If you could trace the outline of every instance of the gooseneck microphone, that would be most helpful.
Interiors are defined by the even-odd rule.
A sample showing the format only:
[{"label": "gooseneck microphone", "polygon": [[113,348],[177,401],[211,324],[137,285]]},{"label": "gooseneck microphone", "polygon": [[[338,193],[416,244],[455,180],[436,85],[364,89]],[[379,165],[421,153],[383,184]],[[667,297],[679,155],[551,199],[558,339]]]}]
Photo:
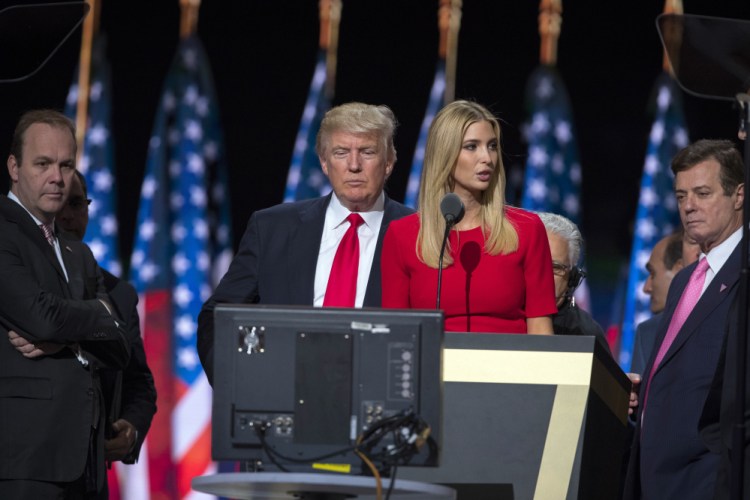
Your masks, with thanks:
[{"label": "gooseneck microphone", "polygon": [[437,288],[436,309],[440,309],[441,286],[442,282],[443,259],[447,241],[451,228],[463,219],[465,208],[459,196],[454,193],[446,193],[442,199],[440,205],[441,212],[446,222],[446,226],[439,256],[438,279]]}]

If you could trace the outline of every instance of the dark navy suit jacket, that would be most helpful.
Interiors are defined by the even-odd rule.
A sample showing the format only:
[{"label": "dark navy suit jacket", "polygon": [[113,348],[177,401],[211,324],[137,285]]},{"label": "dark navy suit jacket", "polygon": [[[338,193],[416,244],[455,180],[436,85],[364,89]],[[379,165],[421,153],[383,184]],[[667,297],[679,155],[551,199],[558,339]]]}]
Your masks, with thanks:
[{"label": "dark navy suit jacket", "polygon": [[[625,484],[624,499],[660,500],[664,499],[699,500],[712,498],[720,456],[706,447],[699,433],[699,422],[714,376],[721,353],[728,312],[736,294],[740,262],[739,244],[703,294],[673,342],[649,384],[648,379],[658,348],[653,348],[643,375],[643,385],[640,392],[642,399],[647,392],[647,398],[640,407]],[[654,346],[661,344],[674,311],[692,272],[698,264],[694,263],[678,273],[671,284],[664,313],[665,318],[659,325]]]},{"label": "dark navy suit jacket", "polygon": [[663,316],[663,312],[661,312],[638,324],[636,331],[633,353],[630,372],[642,375],[653,349],[656,335],[658,330],[659,324]]},{"label": "dark navy suit jacket", "polygon": [[[213,382],[213,343],[214,339],[213,310],[217,303],[255,303],[277,305],[313,305],[315,272],[325,219],[325,214],[332,195],[325,197],[278,205],[253,213],[234,259],[211,298],[204,304],[198,319],[198,349],[201,361],[209,381]],[[364,301],[364,307],[379,307],[381,303],[381,278],[380,263],[383,238],[390,222],[413,213],[411,209],[386,197],[383,217]]]}]

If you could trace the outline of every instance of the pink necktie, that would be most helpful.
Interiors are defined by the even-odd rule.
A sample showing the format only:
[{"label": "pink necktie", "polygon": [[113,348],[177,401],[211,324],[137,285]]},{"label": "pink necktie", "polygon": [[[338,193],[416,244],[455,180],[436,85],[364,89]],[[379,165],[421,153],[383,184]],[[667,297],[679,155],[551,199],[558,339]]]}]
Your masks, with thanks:
[{"label": "pink necktie", "polygon": [[709,267],[707,259],[703,258],[698,264],[692,273],[675,310],[673,314],[666,334],[661,344],[649,375],[643,402],[644,410],[648,395],[648,391],[654,374],[692,310],[693,310],[700,297],[705,280],[707,271]]},{"label": "pink necktie", "polygon": [[41,224],[39,225],[44,235],[48,242],[51,246],[54,246],[55,240],[55,238],[52,227],[52,224]]},{"label": "pink necktie", "polygon": [[336,251],[331,270],[324,299],[323,306],[342,307],[354,307],[355,303],[359,258],[359,248],[358,227],[365,222],[358,213],[351,213],[347,218],[350,224]]}]

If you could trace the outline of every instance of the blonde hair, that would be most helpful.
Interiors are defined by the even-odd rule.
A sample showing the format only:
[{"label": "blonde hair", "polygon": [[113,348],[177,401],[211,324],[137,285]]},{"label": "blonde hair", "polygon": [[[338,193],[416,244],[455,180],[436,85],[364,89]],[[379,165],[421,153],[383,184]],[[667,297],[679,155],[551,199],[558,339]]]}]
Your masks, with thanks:
[{"label": "blonde hair", "polygon": [[336,131],[354,134],[376,134],[381,142],[387,158],[390,163],[396,163],[396,150],[394,144],[394,136],[398,123],[395,116],[390,108],[384,105],[373,105],[357,102],[350,102],[335,107],[326,112],[316,138],[316,152],[319,157],[325,157],[328,153],[331,137]]},{"label": "blonde hair", "polygon": [[[454,174],[464,137],[469,127],[475,123],[485,121],[491,125],[499,145],[501,132],[497,119],[482,105],[469,101],[459,100],[446,105],[436,116],[429,129],[420,184],[418,207],[420,222],[416,251],[420,260],[430,267],[437,268],[445,223],[439,208],[441,199],[445,194],[453,191],[455,185]],[[506,179],[500,153],[488,189],[482,193],[480,219],[485,235],[485,250],[489,255],[507,254],[518,250],[518,234],[512,224],[505,216],[505,203],[504,194]],[[443,261],[446,266],[453,263],[449,242]]]}]

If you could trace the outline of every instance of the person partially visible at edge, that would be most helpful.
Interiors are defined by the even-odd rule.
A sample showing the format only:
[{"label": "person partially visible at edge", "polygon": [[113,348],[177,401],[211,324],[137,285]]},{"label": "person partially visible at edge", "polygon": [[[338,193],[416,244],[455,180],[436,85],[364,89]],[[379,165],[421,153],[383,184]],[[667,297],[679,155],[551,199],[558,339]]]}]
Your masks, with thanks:
[{"label": "person partially visible at edge", "polygon": [[637,325],[630,371],[638,374],[642,373],[653,348],[657,328],[662,317],[668,290],[675,275],[683,268],[698,260],[700,251],[697,245],[690,243],[684,231],[680,230],[664,237],[655,244],[646,267],[649,274],[642,291],[650,297],[650,309],[653,316]]},{"label": "person partially visible at edge", "polygon": [[[129,465],[137,462],[140,451],[156,411],[156,391],[152,373],[148,366],[140,329],[140,320],[137,310],[138,296],[133,286],[103,269],[105,286],[114,306],[127,325],[129,339],[131,343],[131,358],[124,370],[115,370],[107,369],[100,371],[107,412],[106,424],[109,430],[105,434],[105,457],[108,462],[121,461]],[[77,170],[72,182],[69,199],[57,217],[62,228],[80,240],[84,238],[89,220],[89,205],[88,192],[85,177]]]},{"label": "person partially visible at edge", "polygon": [[89,247],[59,231],[56,216],[67,201],[75,169],[76,144],[74,125],[64,114],[51,110],[32,110],[21,115],[15,130],[7,162],[11,186],[8,196],[0,195],[0,265],[3,277],[0,281],[0,335],[9,339],[0,345],[0,499],[97,498],[106,483],[104,443],[104,407],[99,374],[102,367],[123,368],[129,361],[129,344],[126,333],[107,296],[101,272]]},{"label": "person partially visible at edge", "polygon": [[582,252],[583,240],[581,233],[576,224],[562,215],[541,211],[538,215],[545,227],[550,247],[555,287],[555,297],[558,311],[552,318],[554,334],[559,335],[581,335],[594,336],[602,347],[611,354],[603,329],[592,317],[589,313],[576,305],[574,293],[584,278],[583,270],[579,266]]},{"label": "person partially visible at edge", "polygon": [[644,370],[636,424],[623,496],[625,500],[640,499],[644,500],[674,498],[700,500],[713,497],[722,456],[719,450],[704,443],[699,432],[701,417],[722,357],[724,333],[733,320],[729,313],[736,294],[741,265],[742,211],[744,196],[744,170],[742,158],[731,142],[719,140],[700,140],[683,149],[673,158],[671,168],[675,175],[674,187],[682,224],[689,238],[700,245],[701,254],[699,260],[677,273],[671,283],[651,354]]},{"label": "person partially visible at edge", "polygon": [[420,185],[418,213],[391,223],[385,238],[382,258],[383,308],[435,308],[439,259],[445,224],[439,205],[444,195],[454,193],[462,200],[466,214],[451,230],[443,263],[441,301],[446,331],[469,331],[473,332],[553,334],[551,317],[556,311],[551,255],[544,226],[536,214],[506,205],[504,197],[506,179],[500,151],[500,127],[496,118],[481,104],[460,100],[448,104],[436,116],[429,130]]}]

